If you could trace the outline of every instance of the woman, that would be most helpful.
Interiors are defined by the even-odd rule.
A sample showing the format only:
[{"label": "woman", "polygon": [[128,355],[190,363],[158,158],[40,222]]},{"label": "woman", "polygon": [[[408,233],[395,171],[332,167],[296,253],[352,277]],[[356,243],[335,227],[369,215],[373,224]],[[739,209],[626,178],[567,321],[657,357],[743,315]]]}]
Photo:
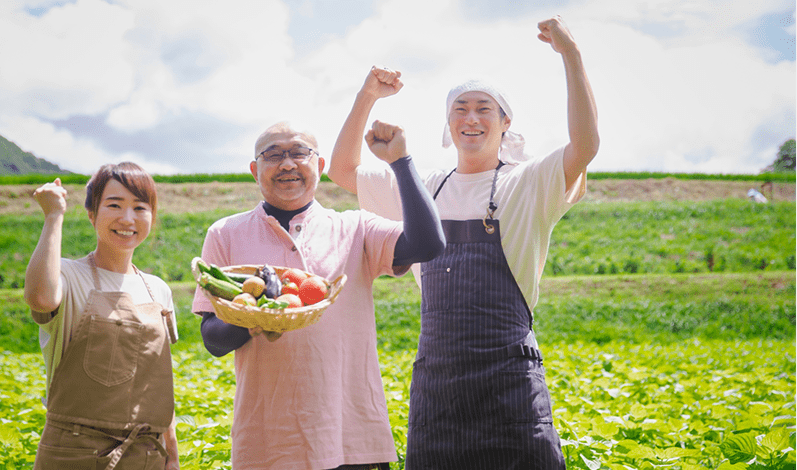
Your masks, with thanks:
[{"label": "woman", "polygon": [[168,285],[159,278],[139,271],[132,263],[133,252],[148,236],[156,216],[157,198],[154,180],[138,164],[126,163],[103,165],[87,184],[86,208],[97,237],[96,250],[77,260],[61,258],[62,231],[67,193],[59,178],[38,188],[33,195],[44,212],[45,220],[41,236],[27,268],[24,294],[34,320],[41,325],[41,343],[47,374],[47,414],[34,469],[175,469],[179,468],[175,428],[172,374],[169,341],[176,341],[172,296]]}]

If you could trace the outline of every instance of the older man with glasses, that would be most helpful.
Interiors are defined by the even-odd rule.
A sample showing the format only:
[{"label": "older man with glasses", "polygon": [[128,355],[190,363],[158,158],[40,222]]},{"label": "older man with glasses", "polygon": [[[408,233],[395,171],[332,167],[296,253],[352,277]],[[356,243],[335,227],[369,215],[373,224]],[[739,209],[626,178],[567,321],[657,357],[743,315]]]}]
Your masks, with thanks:
[{"label": "older man with glasses", "polygon": [[332,280],[345,273],[347,281],[335,303],[326,310],[318,323],[283,335],[264,333],[227,324],[215,317],[211,303],[197,290],[191,310],[203,317],[201,331],[207,350],[218,357],[235,350],[236,389],[232,430],[232,463],[234,469],[387,469],[396,456],[378,364],[372,283],[380,275],[403,275],[412,263],[429,260],[441,253],[446,245],[441,224],[431,196],[421,183],[407,152],[402,128],[376,122],[366,138],[370,149],[394,170],[405,211],[404,223],[391,221],[362,210],[339,212],[324,208],[313,198],[326,161],[318,154],[316,138],[284,122],[272,126],[258,138],[250,168],[265,200],[252,210],[221,219],[209,227],[202,252],[203,259],[220,266],[250,264],[295,267]]}]

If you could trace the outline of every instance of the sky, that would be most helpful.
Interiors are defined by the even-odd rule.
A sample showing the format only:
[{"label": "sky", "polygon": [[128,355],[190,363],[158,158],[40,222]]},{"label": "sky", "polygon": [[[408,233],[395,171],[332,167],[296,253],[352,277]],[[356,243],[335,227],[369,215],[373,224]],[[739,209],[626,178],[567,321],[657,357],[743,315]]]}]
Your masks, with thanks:
[{"label": "sky", "polygon": [[[106,162],[135,161],[152,174],[248,172],[257,136],[270,125],[287,119],[317,135],[320,155],[328,158],[355,96],[373,64],[400,70],[405,86],[397,95],[379,101],[369,117],[404,126],[410,152],[419,167],[455,167],[456,155],[441,147],[447,90],[469,78],[484,78],[505,91],[515,114],[511,129],[522,134],[531,157],[542,157],[568,142],[565,79],[561,56],[536,38],[538,22],[560,14],[579,46],[598,106],[601,146],[590,171],[651,171],[697,173],[757,173],[775,160],[779,146],[795,136],[795,4],[793,0],[573,0],[522,2],[514,0],[290,0],[2,0],[0,10],[0,134],[25,150],[71,171],[89,175]],[[363,147],[364,159],[375,158]]]}]

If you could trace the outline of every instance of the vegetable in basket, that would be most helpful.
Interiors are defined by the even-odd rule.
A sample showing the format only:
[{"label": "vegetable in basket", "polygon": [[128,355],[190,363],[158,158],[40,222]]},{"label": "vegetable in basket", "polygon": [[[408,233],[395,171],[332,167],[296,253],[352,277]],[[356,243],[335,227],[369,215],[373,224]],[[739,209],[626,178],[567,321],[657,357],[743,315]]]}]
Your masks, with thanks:
[{"label": "vegetable in basket", "polygon": [[207,264],[204,260],[198,259],[196,265],[200,272],[209,274],[211,276],[216,279],[233,284],[240,288],[243,281],[239,282],[223,271],[217,266],[213,264]]},{"label": "vegetable in basket", "polygon": [[200,276],[199,285],[213,295],[223,299],[232,301],[235,297],[243,292],[242,288],[230,282],[216,278],[207,272],[203,272]]},{"label": "vegetable in basket", "polygon": [[258,269],[257,274],[265,283],[265,296],[271,299],[275,299],[281,295],[282,284],[273,267],[265,265]]}]

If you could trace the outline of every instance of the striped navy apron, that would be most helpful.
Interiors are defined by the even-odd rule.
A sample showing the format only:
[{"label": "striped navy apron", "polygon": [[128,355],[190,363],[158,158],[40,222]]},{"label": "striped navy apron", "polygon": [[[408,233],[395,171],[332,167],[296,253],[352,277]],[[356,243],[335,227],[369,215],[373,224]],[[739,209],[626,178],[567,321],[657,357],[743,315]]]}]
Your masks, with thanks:
[{"label": "striped navy apron", "polygon": [[[428,469],[565,469],[559,437],[553,425],[550,398],[544,376],[544,368],[531,325],[532,315],[508,265],[501,245],[499,223],[492,217],[497,207],[493,201],[498,171],[503,163],[499,163],[495,171],[487,216],[482,220],[442,220],[447,243],[443,256],[422,264],[422,321],[419,345],[411,383],[408,438],[405,468],[409,470]],[[435,199],[448,178],[435,191]]]}]

